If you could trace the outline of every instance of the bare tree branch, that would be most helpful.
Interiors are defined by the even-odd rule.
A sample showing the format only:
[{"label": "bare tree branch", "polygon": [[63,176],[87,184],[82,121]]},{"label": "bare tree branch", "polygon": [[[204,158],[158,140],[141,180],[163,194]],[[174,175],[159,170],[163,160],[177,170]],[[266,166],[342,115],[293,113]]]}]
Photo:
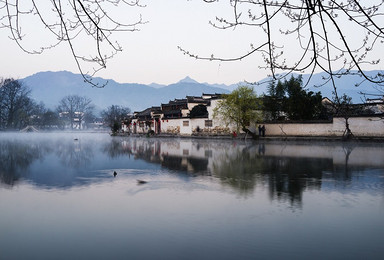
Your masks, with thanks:
[{"label": "bare tree branch", "polygon": [[[10,37],[18,45],[20,49],[29,54],[40,54],[46,50],[53,48],[62,43],[67,43],[78,68],[85,81],[96,87],[103,87],[104,85],[96,84],[92,82],[92,76],[101,69],[105,68],[108,60],[122,50],[121,46],[113,40],[113,35],[118,32],[131,32],[138,31],[139,26],[145,23],[139,14],[133,17],[126,16],[129,20],[125,23],[121,17],[115,19],[111,12],[128,9],[145,7],[140,4],[140,0],[53,0],[47,1],[25,0],[21,1],[15,0],[0,0],[0,29],[7,29],[10,33]],[[28,24],[33,18],[35,23],[42,25],[42,30],[47,31],[52,36],[50,40],[46,39],[42,39],[39,47],[28,47],[28,42],[23,41],[27,35],[31,35],[36,34],[36,30],[24,32],[23,28],[28,27]],[[95,42],[94,48],[88,48],[89,54],[79,50],[82,47],[77,38],[88,39]],[[92,71],[84,71],[84,66],[87,64],[94,64]]]},{"label": "bare tree branch", "polygon": [[[257,38],[251,45],[251,49],[244,54],[233,57],[218,57],[213,54],[209,57],[200,56],[179,46],[179,49],[185,54],[197,59],[223,61],[237,61],[253,55],[260,55],[265,65],[258,68],[269,70],[273,79],[281,79],[293,72],[310,72],[311,75],[318,71],[326,72],[328,76],[324,80],[332,83],[336,92],[334,78],[350,74],[360,75],[364,80],[378,86],[384,87],[384,73],[380,71],[374,76],[369,76],[364,72],[368,68],[378,70],[380,59],[377,54],[383,48],[384,40],[384,0],[363,1],[353,0],[252,0],[229,0],[229,7],[233,9],[233,17],[217,17],[209,23],[214,27],[220,29],[235,29],[240,26],[245,26],[254,29]],[[207,3],[213,4],[219,0],[202,0]],[[282,74],[277,74],[277,71],[282,71]],[[296,55],[291,55],[292,51]]]}]

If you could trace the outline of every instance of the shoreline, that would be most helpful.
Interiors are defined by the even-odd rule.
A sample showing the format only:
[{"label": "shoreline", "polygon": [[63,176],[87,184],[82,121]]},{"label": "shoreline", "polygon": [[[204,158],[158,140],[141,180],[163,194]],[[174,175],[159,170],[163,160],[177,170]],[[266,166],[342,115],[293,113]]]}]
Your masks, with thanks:
[{"label": "shoreline", "polygon": [[[106,134],[112,137],[128,137],[151,138],[169,138],[176,139],[174,138],[189,139],[214,140],[243,140],[262,143],[263,142],[329,142],[352,143],[384,143],[384,136],[355,136],[351,139],[347,140],[343,140],[341,136],[277,136],[267,135],[264,137],[259,137],[255,139],[250,136],[243,133],[234,138],[232,134],[194,134],[190,135],[170,134],[165,133],[149,135],[140,133],[140,134],[117,133],[113,135],[110,131],[94,131],[86,130],[84,131],[48,131],[28,132],[24,132],[25,134],[32,133],[58,133],[77,134],[81,133],[100,134]],[[0,133],[23,133],[18,131],[0,131]]]},{"label": "shoreline", "polygon": [[347,140],[343,140],[341,136],[270,136],[260,137],[255,139],[248,135],[247,138],[245,134],[241,134],[234,138],[232,135],[190,135],[168,134],[158,134],[147,136],[147,134],[128,134],[122,133],[115,135],[110,136],[131,137],[159,138],[178,138],[185,139],[222,140],[243,140],[259,142],[295,142],[299,141],[316,142],[339,142],[344,143],[363,142],[367,143],[371,142],[375,142],[384,143],[384,137],[368,136],[356,136],[351,139]]}]

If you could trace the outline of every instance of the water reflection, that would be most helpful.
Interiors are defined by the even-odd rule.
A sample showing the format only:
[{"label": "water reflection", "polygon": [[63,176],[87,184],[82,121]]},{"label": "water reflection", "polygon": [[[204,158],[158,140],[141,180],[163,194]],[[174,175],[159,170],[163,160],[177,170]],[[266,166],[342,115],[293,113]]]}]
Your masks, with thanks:
[{"label": "water reflection", "polygon": [[53,143],[55,153],[60,160],[62,164],[67,165],[72,168],[78,168],[83,167],[90,163],[94,156],[93,151],[94,143],[90,142],[82,142],[82,140],[76,139],[72,141],[64,140],[60,140]]},{"label": "water reflection", "polygon": [[27,171],[32,162],[42,157],[46,150],[45,146],[38,144],[27,144],[20,141],[2,140],[0,143],[0,178],[1,182],[11,186],[18,181],[25,171]]},{"label": "water reflection", "polygon": [[[243,141],[134,138],[113,138],[107,135],[93,134],[24,134],[14,135],[0,133],[0,259],[156,259],[160,256],[167,259],[381,259],[384,252],[382,245],[384,230],[382,223],[384,206],[384,176],[383,147],[374,144],[296,143],[247,143]],[[140,186],[137,179],[148,181]]]},{"label": "water reflection", "polygon": [[[346,143],[336,144],[332,143],[324,145],[310,143],[296,144],[246,143],[239,141],[231,141],[171,140],[123,139],[118,146],[118,140],[113,141],[121,154],[133,155],[136,159],[140,159],[153,163],[157,163],[171,171],[192,177],[197,176],[213,176],[221,180],[222,185],[230,187],[243,196],[252,195],[257,186],[268,186],[270,198],[285,201],[289,201],[292,205],[301,207],[304,190],[319,190],[325,187],[329,188],[330,180],[335,189],[350,187],[354,179],[358,180],[361,185],[369,184],[365,182],[377,181],[381,190],[383,189],[384,163],[384,148],[373,144],[360,144]],[[381,169],[374,173],[370,169]],[[364,180],[361,176],[365,176]]]},{"label": "water reflection", "polygon": [[94,159],[94,153],[95,143],[86,138],[82,141],[70,134],[61,134],[57,135],[45,134],[36,134],[30,133],[26,134],[9,133],[0,135],[0,159],[2,163],[0,166],[0,182],[10,187],[17,184],[18,181],[23,180],[31,182],[39,187],[49,188],[58,187],[69,187],[90,182],[83,178],[89,178],[94,177],[95,173],[87,172],[87,169]]},{"label": "water reflection", "polygon": [[135,168],[145,170],[155,166],[166,170],[171,174],[192,178],[198,176],[212,176],[218,179],[223,187],[228,187],[244,197],[251,196],[258,187],[267,188],[272,200],[289,201],[293,206],[301,207],[305,191],[326,189],[342,189],[356,185],[371,192],[376,192],[367,188],[373,181],[377,190],[383,190],[384,149],[380,145],[368,144],[323,144],[303,143],[289,144],[267,143],[246,143],[242,141],[231,141],[175,139],[115,138],[93,134],[82,135],[79,139],[67,134],[52,138],[40,135],[36,138],[24,137],[29,134],[20,134],[9,139],[5,134],[0,137],[0,181],[10,188],[21,180],[26,180],[38,186],[52,188],[69,187],[103,181],[113,176],[114,169],[133,173],[129,169]]}]

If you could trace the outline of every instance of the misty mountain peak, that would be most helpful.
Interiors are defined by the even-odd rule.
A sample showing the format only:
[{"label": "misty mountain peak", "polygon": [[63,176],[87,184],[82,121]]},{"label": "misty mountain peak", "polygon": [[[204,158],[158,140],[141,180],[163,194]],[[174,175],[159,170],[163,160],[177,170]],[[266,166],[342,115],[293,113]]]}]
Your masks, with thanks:
[{"label": "misty mountain peak", "polygon": [[196,81],[188,76],[186,76],[186,77],[178,82],[179,83],[198,83],[196,84],[200,83]]}]

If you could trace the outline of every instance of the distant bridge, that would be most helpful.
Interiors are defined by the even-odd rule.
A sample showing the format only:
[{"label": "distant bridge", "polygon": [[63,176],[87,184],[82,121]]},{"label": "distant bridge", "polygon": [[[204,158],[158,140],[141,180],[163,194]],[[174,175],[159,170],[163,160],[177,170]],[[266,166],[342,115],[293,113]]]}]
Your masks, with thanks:
[{"label": "distant bridge", "polygon": [[19,131],[22,132],[38,132],[38,129],[36,127],[29,125],[28,126],[21,130]]}]

